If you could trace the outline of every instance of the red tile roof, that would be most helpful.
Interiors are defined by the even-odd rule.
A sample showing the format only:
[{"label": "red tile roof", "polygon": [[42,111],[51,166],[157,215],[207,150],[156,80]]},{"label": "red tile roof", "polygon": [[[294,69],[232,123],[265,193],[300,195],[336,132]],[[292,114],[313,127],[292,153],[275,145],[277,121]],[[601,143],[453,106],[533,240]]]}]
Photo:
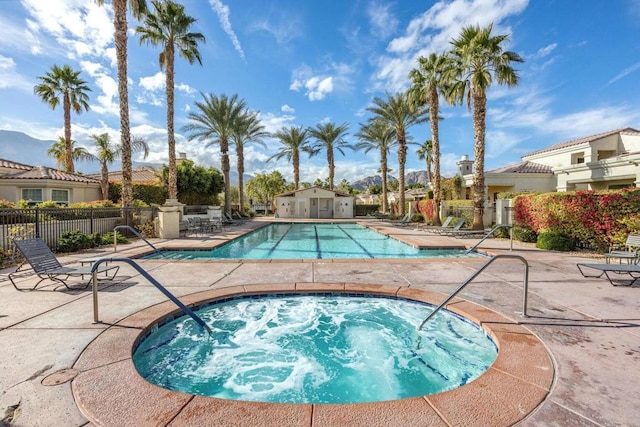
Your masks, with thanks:
[{"label": "red tile roof", "polygon": [[[158,170],[148,166],[141,166],[132,171],[132,182],[137,183],[143,183],[160,182],[161,180],[159,176],[162,173]],[[110,171],[108,175],[109,175],[109,182],[122,182],[122,171]],[[87,176],[100,180],[100,174],[92,174]]]},{"label": "red tile roof", "polygon": [[640,135],[640,131],[630,127],[625,128],[621,128],[585,137],[564,142],[553,145],[544,149],[540,150],[524,155],[523,158],[529,156],[573,146],[591,142],[600,139],[608,137],[615,134],[621,134]]},{"label": "red tile roof", "polygon": [[28,170],[34,167],[29,165],[28,165],[3,159],[0,159],[0,167],[3,168],[7,168],[21,170]]},{"label": "red tile roof", "polygon": [[515,164],[506,166],[492,170],[486,172],[489,173],[528,173],[553,174],[552,170],[550,166],[540,164],[526,161]]},{"label": "red tile roof", "polygon": [[59,181],[74,182],[99,183],[99,181],[90,177],[61,171],[56,169],[43,166],[32,166],[10,161],[4,159],[0,159],[0,167],[15,169],[15,171],[9,172],[4,174],[0,174],[0,179],[46,179]]}]

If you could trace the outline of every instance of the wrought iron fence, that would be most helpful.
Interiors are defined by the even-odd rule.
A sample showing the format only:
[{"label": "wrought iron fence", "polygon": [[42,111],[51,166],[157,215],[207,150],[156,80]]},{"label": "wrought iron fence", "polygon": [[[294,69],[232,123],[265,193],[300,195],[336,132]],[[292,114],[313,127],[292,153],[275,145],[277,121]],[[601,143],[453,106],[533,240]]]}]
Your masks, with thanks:
[{"label": "wrought iron fence", "polygon": [[13,252],[13,239],[20,238],[38,237],[43,239],[53,251],[57,250],[59,239],[63,233],[76,230],[86,234],[98,233],[103,234],[110,232],[116,225],[128,225],[133,227],[151,222],[156,218],[157,208],[35,208],[22,209],[0,209],[0,249],[5,253]]}]

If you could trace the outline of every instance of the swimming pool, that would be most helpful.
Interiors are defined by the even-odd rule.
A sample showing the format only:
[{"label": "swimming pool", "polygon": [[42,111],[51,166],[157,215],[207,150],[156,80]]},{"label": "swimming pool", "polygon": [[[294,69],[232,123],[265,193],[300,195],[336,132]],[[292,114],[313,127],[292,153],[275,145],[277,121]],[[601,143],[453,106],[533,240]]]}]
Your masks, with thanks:
[{"label": "swimming pool", "polygon": [[201,334],[196,324],[189,318],[180,317],[163,324],[140,342],[133,357],[138,372],[150,382],[171,390],[226,399],[287,403],[356,403],[385,401],[438,393],[467,384],[484,372],[496,360],[497,346],[478,325],[445,310],[440,312],[419,332],[416,326],[434,307],[427,304],[404,299],[369,295],[341,294],[291,295],[257,295],[220,301],[199,309],[198,313],[213,330],[211,338]]},{"label": "swimming pool", "polygon": [[351,223],[332,224],[323,223],[311,224],[307,223],[279,224],[268,225],[211,250],[177,250],[163,251],[146,256],[145,259],[309,259],[352,259],[446,257],[459,257],[476,256],[475,254],[467,255],[464,249],[420,249],[357,224]]}]

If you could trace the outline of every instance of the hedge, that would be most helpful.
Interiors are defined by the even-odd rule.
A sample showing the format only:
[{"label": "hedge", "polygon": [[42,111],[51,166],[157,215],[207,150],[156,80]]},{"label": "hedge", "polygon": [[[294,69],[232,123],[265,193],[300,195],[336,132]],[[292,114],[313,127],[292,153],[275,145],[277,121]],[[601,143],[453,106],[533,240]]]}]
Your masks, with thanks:
[{"label": "hedge", "polygon": [[625,241],[628,234],[640,232],[640,188],[628,188],[622,190],[561,192],[538,194],[526,194],[515,196],[513,200],[513,212],[514,226],[531,230],[538,235],[542,233],[556,233],[572,238],[598,251],[605,252],[611,245],[619,245]]}]

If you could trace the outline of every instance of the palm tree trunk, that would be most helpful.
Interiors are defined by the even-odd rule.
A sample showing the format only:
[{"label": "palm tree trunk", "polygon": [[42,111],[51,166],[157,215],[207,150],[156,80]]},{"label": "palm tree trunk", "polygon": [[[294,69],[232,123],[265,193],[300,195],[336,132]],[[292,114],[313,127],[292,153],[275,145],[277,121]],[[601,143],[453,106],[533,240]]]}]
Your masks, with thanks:
[{"label": "palm tree trunk", "polygon": [[221,168],[223,173],[224,183],[224,202],[223,213],[229,213],[230,195],[230,183],[229,179],[230,167],[230,163],[228,153],[228,140],[225,138],[220,138],[221,162]]},{"label": "palm tree trunk", "polygon": [[439,226],[441,225],[440,211],[441,201],[441,187],[440,164],[440,146],[439,142],[438,109],[439,101],[437,91],[434,85],[430,93],[429,108],[432,139],[432,144],[434,172],[433,190],[434,192],[434,212],[433,221],[434,225]]},{"label": "palm tree trunk", "polygon": [[169,169],[169,180],[168,187],[169,199],[177,199],[178,192],[177,189],[177,171],[175,149],[174,120],[174,48],[173,41],[169,41],[165,47],[166,73],[166,86],[167,108],[167,121],[168,143]]},{"label": "palm tree trunk", "polygon": [[292,157],[293,168],[294,180],[294,190],[298,190],[299,186],[299,154],[297,150],[294,150]]},{"label": "palm tree trunk", "polygon": [[71,108],[69,94],[65,91],[63,95],[64,123],[65,145],[65,151],[64,155],[65,161],[64,170],[67,172],[74,173],[75,171],[73,162],[73,158],[71,138],[71,121],[70,110]]},{"label": "palm tree trunk", "polygon": [[486,95],[482,94],[474,95],[473,102],[474,107],[473,116],[474,134],[475,138],[474,147],[474,165],[473,196],[473,223],[472,228],[476,230],[480,230],[484,228],[483,220],[485,191],[484,193],[484,168],[485,146],[485,129],[486,107]]},{"label": "palm tree trunk", "polygon": [[108,170],[106,161],[103,161],[101,165],[101,187],[103,201],[108,199],[108,190],[109,186],[108,179]]},{"label": "palm tree trunk", "polygon": [[399,179],[399,192],[400,214],[403,218],[406,213],[405,200],[405,173],[406,153],[407,151],[405,135],[404,133],[398,133],[398,152],[399,174],[398,181]]},{"label": "palm tree trunk", "polygon": [[127,58],[127,20],[126,16],[127,10],[127,0],[113,0],[114,15],[115,41],[117,65],[118,86],[119,100],[120,119],[122,174],[122,201],[123,207],[131,207],[133,197],[132,186],[132,171],[131,148],[128,101]]},{"label": "palm tree trunk", "polygon": [[387,213],[388,201],[387,178],[388,180],[387,173],[387,156],[386,151],[382,151],[381,156],[381,163],[382,185],[382,213],[385,214]]},{"label": "palm tree trunk", "polygon": [[243,184],[244,164],[243,149],[243,145],[239,143],[236,144],[237,164],[238,177],[239,193],[239,208],[240,212],[244,212],[244,197]]},{"label": "palm tree trunk", "polygon": [[334,161],[333,150],[329,149],[327,151],[327,158],[329,169],[329,190],[333,191],[334,185],[334,174],[335,166]]}]

